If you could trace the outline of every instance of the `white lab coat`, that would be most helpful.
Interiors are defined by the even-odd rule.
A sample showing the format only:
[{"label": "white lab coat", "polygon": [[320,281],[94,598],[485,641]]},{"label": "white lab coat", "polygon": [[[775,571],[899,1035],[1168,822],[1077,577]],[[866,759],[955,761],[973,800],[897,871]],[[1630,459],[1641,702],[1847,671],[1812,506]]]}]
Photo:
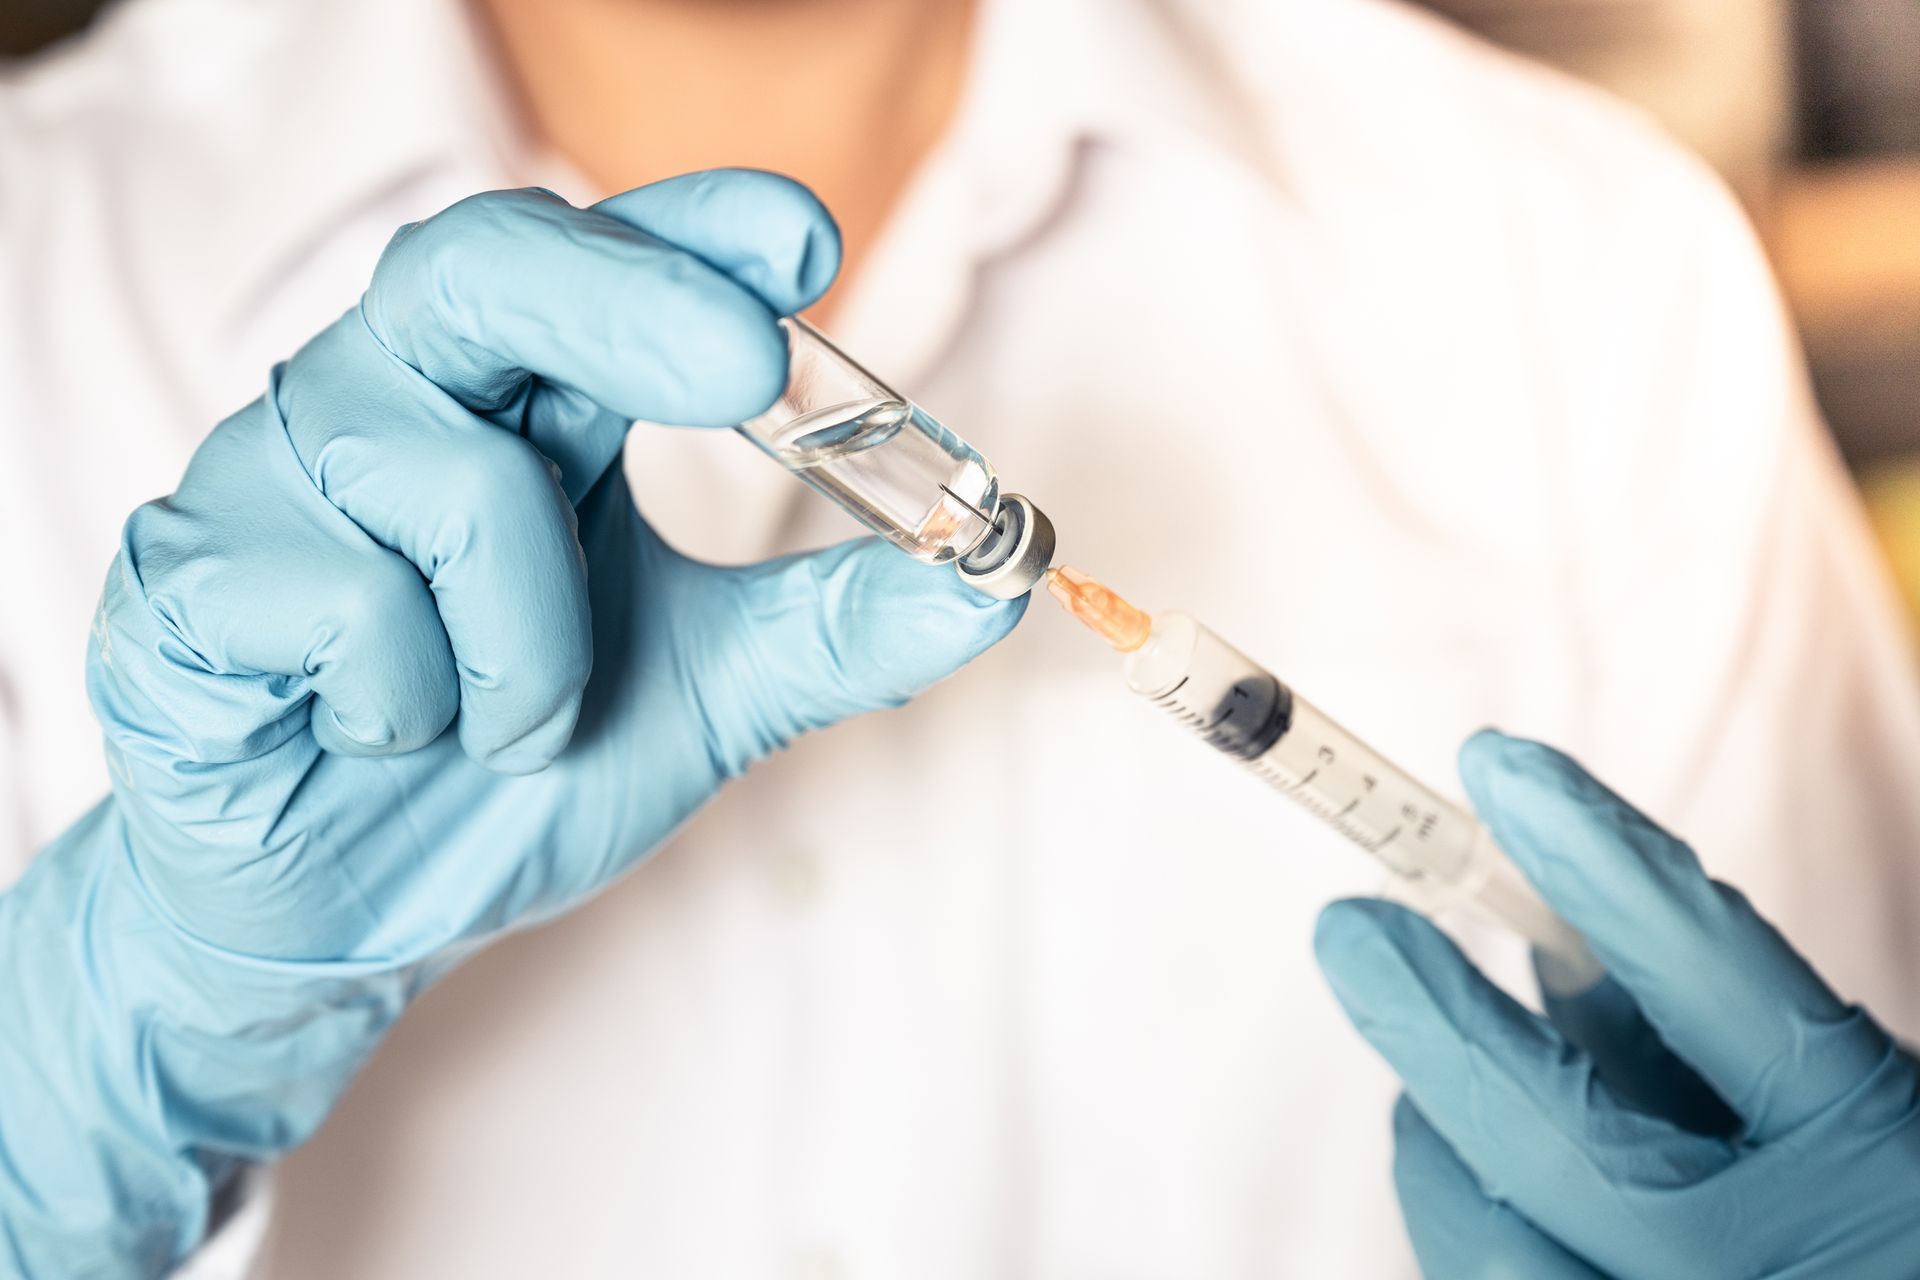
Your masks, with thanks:
[{"label": "white lab coat", "polygon": [[[1148,605],[1190,608],[1378,745],[1448,788],[1457,741],[1485,721],[1562,742],[1679,829],[1784,923],[1841,985],[1912,1029],[1920,698],[1853,502],[1822,438],[1756,246],[1717,184],[1623,109],[1400,8],[1367,0],[1303,0],[1189,11],[1149,0],[1004,0],[988,7],[960,120],[912,188],[835,327],[848,347],[973,439],[1058,522],[1063,554]],[[1312,967],[1308,936],[1319,904],[1378,884],[1368,861],[1126,695],[1104,648],[1042,604],[1009,642],[911,707],[818,735],[753,771],[640,871],[571,917],[499,944],[424,997],[315,1141],[280,1168],[261,1277],[352,1276],[1344,1277],[1411,1274],[1389,1183],[1389,1077],[1342,1020]],[[200,435],[262,388],[267,369],[354,300],[390,230],[476,189],[540,179],[593,196],[513,141],[494,91],[445,0],[141,0],[0,85],[0,863],[13,872],[107,786],[80,681],[89,613],[126,512],[172,487]],[[730,435],[640,431],[629,459],[643,507],[683,546],[741,559],[848,536],[849,522]],[[263,1197],[226,1246],[244,1254]]]}]

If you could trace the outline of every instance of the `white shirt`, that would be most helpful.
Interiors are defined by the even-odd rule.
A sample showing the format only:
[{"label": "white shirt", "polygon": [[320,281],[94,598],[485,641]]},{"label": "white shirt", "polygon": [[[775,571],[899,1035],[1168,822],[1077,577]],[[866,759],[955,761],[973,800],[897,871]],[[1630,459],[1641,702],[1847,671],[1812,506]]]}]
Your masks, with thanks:
[{"label": "white shirt", "polygon": [[[1913,1031],[1920,697],[1854,504],[1822,437],[1756,247],[1716,183],[1621,108],[1410,12],[1369,0],[1305,0],[1188,10],[1149,0],[1001,0],[984,14],[967,97],[951,135],[918,177],[835,326],[843,344],[975,442],[1059,523],[1063,555],[1150,607],[1189,608],[1385,751],[1447,788],[1457,742],[1484,721],[1557,741],[1688,836],[1800,941],[1842,989]],[[1389,1076],[1343,1021],[1310,962],[1309,929],[1322,902],[1379,883],[1367,859],[1126,695],[1109,653],[1042,602],[1010,641],[912,706],[817,735],[749,774],[636,874],[566,920],[504,941],[425,995],[311,1145],[283,1165],[258,1276],[1314,1277],[1412,1274],[1389,1182]],[[81,681],[87,619],[125,514],[174,486],[197,439],[263,387],[267,370],[356,299],[389,232],[475,189],[555,177],[505,126],[495,91],[445,0],[142,0],[0,84],[0,863],[17,867],[107,789]],[[629,459],[643,510],[690,551],[739,560],[849,536],[849,522],[730,435],[641,430]]]}]

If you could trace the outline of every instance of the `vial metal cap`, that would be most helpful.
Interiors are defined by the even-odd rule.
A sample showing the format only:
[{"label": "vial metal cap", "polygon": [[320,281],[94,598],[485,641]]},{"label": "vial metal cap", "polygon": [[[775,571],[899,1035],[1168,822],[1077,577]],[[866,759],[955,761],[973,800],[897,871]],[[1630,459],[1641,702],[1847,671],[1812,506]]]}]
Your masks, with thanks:
[{"label": "vial metal cap", "polygon": [[1028,594],[1042,579],[1053,561],[1056,544],[1055,529],[1047,516],[1024,495],[1005,494],[993,529],[975,549],[955,561],[956,571],[964,582],[989,596],[1009,600]]}]

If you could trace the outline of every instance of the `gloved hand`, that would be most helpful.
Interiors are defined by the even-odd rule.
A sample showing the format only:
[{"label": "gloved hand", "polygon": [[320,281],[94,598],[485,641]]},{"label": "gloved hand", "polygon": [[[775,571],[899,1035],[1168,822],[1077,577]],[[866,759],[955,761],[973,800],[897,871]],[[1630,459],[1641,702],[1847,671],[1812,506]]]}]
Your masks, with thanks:
[{"label": "gloved hand", "polygon": [[1535,1016],[1486,981],[1442,934],[1416,915],[1381,902],[1342,901],[1324,911],[1315,940],[1321,964],[1350,1017],[1406,1082],[1396,1116],[1396,1180],[1411,1239],[1430,1277],[1834,1277],[1862,1280],[1920,1275],[1920,1065],[1862,1010],[1845,1005],[1737,891],[1707,879],[1692,852],[1552,749],[1485,733],[1464,749],[1461,770],[1479,813],[1548,902],[1586,936],[1612,976],[1601,988]]},{"label": "gloved hand", "polygon": [[580,211],[541,191],[479,195],[395,236],[361,304],[278,369],[266,395],[212,432],[174,493],[130,519],[94,627],[88,682],[113,770],[114,796],[48,849],[0,904],[0,1266],[35,1277],[158,1274],[191,1250],[204,1232],[209,1196],[240,1162],[268,1160],[308,1137],[410,997],[494,934],[561,911],[627,869],[733,775],[806,730],[909,698],[1006,634],[1022,607],[1001,605],[871,539],[739,570],[697,564],[664,545],[634,511],[616,461],[630,418],[725,426],[762,411],[784,385],[787,351],[774,320],[815,300],[838,269],[838,232],[811,194],[770,174],[722,172],[664,182]]}]

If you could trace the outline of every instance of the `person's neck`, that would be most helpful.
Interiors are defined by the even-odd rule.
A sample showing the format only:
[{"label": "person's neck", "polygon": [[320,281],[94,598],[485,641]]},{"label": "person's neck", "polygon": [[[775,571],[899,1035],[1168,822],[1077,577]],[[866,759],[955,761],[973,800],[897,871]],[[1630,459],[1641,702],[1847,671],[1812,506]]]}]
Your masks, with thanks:
[{"label": "person's neck", "polygon": [[[537,135],[606,194],[683,172],[718,166],[750,166],[780,171],[807,183],[825,200],[841,224],[847,252],[842,281],[855,274],[918,165],[943,135],[957,106],[965,75],[972,0],[478,0]],[[826,305],[845,292],[837,285]]]}]

